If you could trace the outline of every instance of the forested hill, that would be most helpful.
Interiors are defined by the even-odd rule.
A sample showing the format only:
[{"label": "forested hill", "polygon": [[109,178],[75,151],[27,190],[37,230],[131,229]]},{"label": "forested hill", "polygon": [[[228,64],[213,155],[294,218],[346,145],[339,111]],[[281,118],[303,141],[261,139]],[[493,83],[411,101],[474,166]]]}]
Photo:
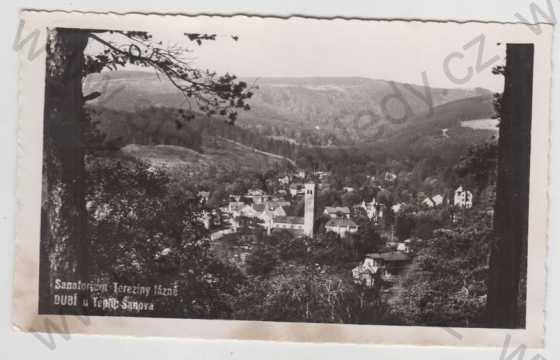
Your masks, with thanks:
[{"label": "forested hill", "polygon": [[435,107],[432,114],[425,113],[414,116],[399,129],[395,131],[380,131],[376,138],[361,146],[374,151],[384,151],[396,156],[405,152],[408,157],[420,159],[435,153],[452,160],[457,154],[470,145],[485,142],[491,138],[497,136],[498,127],[477,128],[468,126],[469,122],[477,120],[490,120],[494,115],[493,95],[482,95],[454,101]]},{"label": "forested hill", "polygon": [[197,116],[189,121],[185,121],[182,114],[178,109],[163,107],[151,107],[132,112],[111,109],[96,105],[88,105],[86,108],[92,120],[108,142],[120,147],[130,144],[149,145],[171,145],[184,147],[203,153],[205,145],[210,146],[215,143],[216,138],[226,139],[252,149],[286,157],[290,163],[296,158],[297,146],[293,143],[264,136],[239,126],[229,124],[220,118],[210,118],[203,116]]},{"label": "forested hill", "polygon": [[[454,101],[480,96],[491,96],[490,91],[483,89],[452,89],[426,88],[417,85],[397,83],[381,80],[351,77],[291,78],[264,78],[242,79],[254,88],[254,96],[249,101],[252,110],[240,113],[237,125],[248,129],[260,135],[288,141],[308,146],[349,145],[370,140],[381,131],[386,132],[403,128],[403,123],[391,121],[391,118],[401,118],[406,110],[408,120],[427,112],[432,108]],[[92,103],[111,109],[129,112],[138,112],[151,107],[186,108],[186,99],[169,82],[153,73],[133,71],[111,71],[89,76],[85,83],[85,93],[100,91],[103,95]]]},{"label": "forested hill", "polygon": [[[251,111],[242,112],[234,127],[217,118],[210,119],[200,114],[184,125],[181,120],[186,99],[166,81],[150,73],[114,71],[87,78],[84,92],[100,91],[103,95],[87,106],[93,118],[110,140],[118,139],[123,146],[130,143],[150,145],[179,145],[201,152],[205,141],[213,141],[212,137],[222,137],[259,150],[287,157],[305,166],[314,163],[313,167],[322,167],[321,162],[329,162],[331,154],[341,151],[383,161],[387,158],[418,158],[436,153],[453,161],[455,156],[471,144],[485,141],[497,133],[491,129],[479,129],[462,126],[469,121],[494,117],[493,94],[484,89],[429,89],[434,106],[430,108],[419,94],[426,94],[427,89],[414,85],[390,83],[386,81],[360,78],[274,78],[246,79],[251,84],[256,84],[255,95],[250,101]],[[402,121],[392,121],[384,116],[380,106],[384,98],[396,91],[401,94],[400,100],[393,100],[387,103],[399,107],[404,100],[409,108],[409,115]],[[402,109],[395,109],[395,118],[402,117]],[[340,157],[336,153],[334,162]]]}]

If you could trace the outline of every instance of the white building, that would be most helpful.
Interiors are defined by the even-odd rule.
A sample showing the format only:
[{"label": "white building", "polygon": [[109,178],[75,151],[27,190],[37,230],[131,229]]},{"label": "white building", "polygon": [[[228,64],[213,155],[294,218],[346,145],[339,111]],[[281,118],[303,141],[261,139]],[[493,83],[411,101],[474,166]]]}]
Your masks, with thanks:
[{"label": "white building", "polygon": [[410,248],[409,243],[410,245],[410,240],[406,240],[405,242],[399,242],[397,245],[396,250],[404,253],[408,253],[410,252]]},{"label": "white building", "polygon": [[435,207],[439,206],[443,204],[444,198],[442,195],[438,194],[437,195],[429,197],[426,197],[422,202],[423,205],[430,207]]},{"label": "white building", "polygon": [[199,219],[203,224],[206,230],[210,229],[211,222],[212,218],[210,213],[208,211],[204,210],[201,214],[199,218]]},{"label": "white building", "polygon": [[354,208],[363,209],[366,213],[368,219],[377,221],[378,220],[383,218],[383,205],[377,202],[375,198],[373,198],[371,202],[362,201],[360,204],[354,206]]},{"label": "white building", "polygon": [[326,223],[325,227],[327,231],[331,231],[338,234],[341,237],[345,237],[348,233],[352,234],[358,232],[358,226],[353,220],[345,218],[335,218],[330,220]]},{"label": "white building", "polygon": [[369,288],[373,287],[375,283],[375,275],[379,271],[379,267],[372,258],[366,257],[363,262],[356,267],[352,270],[352,275],[355,283]]},{"label": "white building", "polygon": [[455,190],[454,195],[454,204],[456,207],[468,209],[472,208],[473,204],[473,197],[471,192],[465,189],[461,186],[460,186]]}]

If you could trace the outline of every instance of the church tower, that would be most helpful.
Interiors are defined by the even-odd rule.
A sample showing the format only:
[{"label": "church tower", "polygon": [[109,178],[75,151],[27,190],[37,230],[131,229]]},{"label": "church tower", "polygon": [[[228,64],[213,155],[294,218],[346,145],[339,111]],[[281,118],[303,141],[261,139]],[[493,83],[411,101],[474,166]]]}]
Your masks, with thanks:
[{"label": "church tower", "polygon": [[305,184],[305,196],[304,201],[305,199],[304,214],[304,235],[309,237],[313,237],[314,231],[315,210],[316,186],[314,183]]}]

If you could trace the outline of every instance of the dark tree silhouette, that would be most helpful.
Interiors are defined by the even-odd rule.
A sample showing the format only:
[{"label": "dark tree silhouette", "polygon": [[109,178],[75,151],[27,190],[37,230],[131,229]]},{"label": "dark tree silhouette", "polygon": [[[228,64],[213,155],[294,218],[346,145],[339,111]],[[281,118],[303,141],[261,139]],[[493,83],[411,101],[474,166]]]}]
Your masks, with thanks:
[{"label": "dark tree silhouette", "polygon": [[490,268],[488,282],[488,291],[487,314],[490,327],[507,328],[523,327],[525,315],[518,316],[520,305],[520,280],[526,271],[526,262],[523,257],[527,250],[529,191],[529,174],[532,104],[533,72],[533,58],[534,48],[532,44],[507,44],[506,68],[497,69],[497,72],[505,72],[505,85],[503,97],[499,104],[500,116],[501,120],[499,134],[497,186],[494,225],[496,240],[491,249]]}]

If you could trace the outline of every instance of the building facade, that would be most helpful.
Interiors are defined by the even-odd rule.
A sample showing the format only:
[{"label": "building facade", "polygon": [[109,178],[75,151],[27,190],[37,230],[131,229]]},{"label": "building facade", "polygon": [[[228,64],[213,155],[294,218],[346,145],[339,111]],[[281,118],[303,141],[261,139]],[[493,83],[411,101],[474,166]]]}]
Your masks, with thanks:
[{"label": "building facade", "polygon": [[468,209],[472,208],[473,204],[473,196],[471,192],[465,189],[461,186],[460,186],[455,190],[454,197],[454,204],[456,207]]},{"label": "building facade", "polygon": [[353,220],[345,218],[335,218],[328,221],[325,226],[326,230],[333,232],[337,234],[342,238],[348,234],[352,234],[358,232],[358,226]]}]

